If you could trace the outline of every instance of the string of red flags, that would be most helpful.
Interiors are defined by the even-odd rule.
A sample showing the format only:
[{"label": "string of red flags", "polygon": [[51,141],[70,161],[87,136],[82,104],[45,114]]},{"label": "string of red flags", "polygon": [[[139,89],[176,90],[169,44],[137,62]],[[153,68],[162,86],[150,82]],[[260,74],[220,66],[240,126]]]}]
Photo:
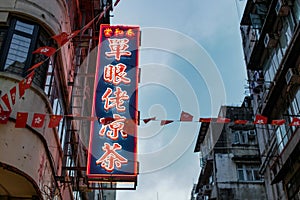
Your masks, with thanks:
[{"label": "string of red flags", "polygon": [[57,50],[53,47],[45,46],[44,47],[40,47],[31,53],[34,54],[40,54],[44,55],[48,57],[51,57],[56,51]]},{"label": "string of red flags", "polygon": [[[8,122],[10,115],[12,111],[12,106],[16,104],[17,89],[19,94],[19,98],[21,98],[25,95],[25,91],[31,86],[33,80],[34,74],[34,69],[39,67],[49,59],[53,55],[60,50],[62,46],[69,42],[81,32],[83,32],[89,28],[96,19],[98,19],[97,23],[111,7],[112,5],[108,5],[104,11],[103,11],[83,27],[82,29],[73,31],[72,33],[63,32],[57,35],[50,37],[55,40],[60,47],[57,49],[53,47],[47,46],[42,46],[31,53],[36,54],[41,54],[46,56],[47,58],[44,60],[31,66],[28,70],[30,73],[21,81],[17,85],[10,89],[9,93],[3,95],[0,100],[0,124],[5,124]],[[46,114],[41,114],[35,113],[32,121],[31,126],[37,128],[42,127],[45,119]],[[26,126],[27,119],[29,114],[18,112],[16,118],[16,127],[22,127]],[[48,127],[56,127],[59,123],[59,121],[65,116],[59,116],[53,115],[50,120]],[[115,7],[119,2],[120,0],[114,4]],[[87,117],[87,118],[91,119],[91,117]]]},{"label": "string of red flags", "polygon": [[[27,89],[31,87],[34,75],[34,71],[32,71],[23,79],[15,86],[10,89],[8,93],[3,94],[0,99],[0,124],[5,124],[8,122],[12,109],[15,104],[17,100],[17,95],[19,99],[23,97]],[[261,125],[268,124],[268,118],[264,116],[260,115],[256,115],[254,121],[250,121],[242,119],[238,119],[233,121],[228,118],[219,117],[215,118],[200,118],[196,121],[194,120],[194,116],[187,112],[182,111],[180,115],[180,120],[158,119],[155,117],[146,118],[141,120],[146,124],[152,121],[160,121],[160,125],[162,126],[170,124],[174,122],[189,122],[212,123],[228,123],[232,122],[235,124],[259,124]],[[59,126],[60,122],[64,117],[68,117],[74,120],[90,120],[88,121],[98,120],[100,124],[107,126],[108,125],[113,125],[113,123],[119,121],[112,117],[98,119],[97,117],[86,116],[70,115],[56,115],[40,113],[34,113],[30,123],[32,128],[40,128],[44,127],[46,117],[49,116],[49,121],[47,127],[52,128]],[[28,112],[17,112],[15,128],[25,128],[28,120]],[[124,123],[124,130],[130,132],[137,122],[137,120],[129,120],[125,119],[123,123]],[[271,125],[278,125],[276,126],[284,125],[287,121],[284,119],[275,119],[271,121]],[[287,124],[290,126],[300,126],[300,118],[296,117],[293,117],[291,123]]]},{"label": "string of red flags", "polygon": [[271,124],[274,125],[278,125],[278,126],[282,125],[286,123],[286,120],[284,119],[281,119],[277,120],[272,120]]},{"label": "string of red flags", "polygon": [[[114,122],[120,123],[120,120],[111,117],[103,118],[92,117],[88,116],[68,115],[58,115],[39,113],[33,113],[31,120],[27,123],[29,118],[29,112],[17,112],[16,119],[15,128],[25,128],[27,124],[30,124],[32,128],[43,128],[46,124],[48,128],[53,128],[58,127],[62,119],[67,117],[73,120],[80,120],[97,121],[101,124],[105,126],[114,126]],[[176,122],[181,122],[214,123],[218,123],[223,124],[232,122],[235,124],[250,124],[267,125],[267,117],[260,115],[256,115],[254,121],[242,120],[232,120],[228,118],[219,117],[215,118],[200,118],[195,122],[190,115],[188,119],[181,116],[179,120],[159,120],[154,117],[146,118],[141,120],[146,124],[152,121],[159,121],[161,126],[162,126]],[[6,124],[8,121],[12,110],[4,110],[0,103],[0,124]],[[124,131],[130,132],[137,124],[137,120],[126,119],[123,121]],[[287,121],[284,119],[277,119],[271,121],[271,125],[275,125],[277,126],[284,125]],[[300,126],[300,117],[292,117],[292,121],[287,125],[292,126]],[[48,119],[48,126],[46,123],[46,116]]]},{"label": "string of red flags", "polygon": [[58,126],[60,122],[63,117],[62,115],[50,115],[50,120],[48,126],[48,128],[53,128]]},{"label": "string of red flags", "polygon": [[156,119],[156,117],[153,117],[149,118],[143,119],[143,122],[146,124],[151,121],[155,121]]},{"label": "string of red flags", "polygon": [[[157,117],[153,117],[142,119],[141,120],[146,124],[147,124],[151,121],[160,121],[161,126],[173,123],[174,122],[186,122],[215,123],[219,123],[224,124],[233,122],[235,124],[239,124],[244,125],[248,124],[261,125],[267,125],[268,123],[268,118],[262,115],[258,114],[256,115],[254,120],[252,121],[242,119],[232,120],[228,118],[221,117],[211,118],[199,118],[197,121],[193,120],[193,116],[190,114],[186,112],[182,111],[179,120],[160,120],[155,118]],[[275,119],[271,121],[270,125],[274,125],[278,126],[285,125],[286,121],[285,119]],[[300,126],[300,116],[298,117],[292,117],[292,121],[287,125],[292,126]]]},{"label": "string of red flags", "polygon": [[228,118],[218,117],[216,122],[219,123],[229,123],[231,120]]},{"label": "string of red flags", "polygon": [[57,44],[60,46],[62,46],[68,42],[79,34],[81,30],[76,30],[69,34],[65,32],[63,32],[57,35],[51,37],[57,42]]},{"label": "string of red flags", "polygon": [[161,125],[166,125],[171,123],[175,121],[173,120],[161,120],[160,126]]},{"label": "string of red flags", "polygon": [[181,112],[180,121],[193,121],[193,115],[192,115],[188,113],[183,111]]},{"label": "string of red flags", "polygon": [[255,117],[254,124],[267,124],[268,119],[267,118],[267,117],[260,115],[256,115]]},{"label": "string of red flags", "polygon": [[247,124],[248,122],[248,120],[238,120],[240,119],[236,120],[233,122],[236,124]]}]

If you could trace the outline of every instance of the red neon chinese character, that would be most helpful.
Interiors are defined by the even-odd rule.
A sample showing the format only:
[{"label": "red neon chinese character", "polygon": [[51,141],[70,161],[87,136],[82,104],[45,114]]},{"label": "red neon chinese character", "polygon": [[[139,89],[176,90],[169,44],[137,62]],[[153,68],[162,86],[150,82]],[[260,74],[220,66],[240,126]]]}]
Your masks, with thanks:
[{"label": "red neon chinese character", "polygon": [[118,62],[122,56],[131,56],[131,52],[130,51],[126,51],[129,47],[128,42],[130,41],[126,38],[122,38],[124,39],[108,39],[109,41],[110,52],[105,52],[105,55],[109,57],[113,57],[113,55]]},{"label": "red neon chinese character", "polygon": [[122,146],[117,143],[114,143],[111,147],[109,143],[104,143],[104,145],[102,148],[105,152],[96,162],[97,165],[101,164],[101,167],[105,169],[108,172],[112,172],[115,168],[115,167],[119,169],[121,168],[122,164],[124,164],[128,163],[128,160],[116,152],[116,150],[121,150],[122,148]]},{"label": "red neon chinese character", "polygon": [[133,30],[132,29],[128,29],[126,33],[126,36],[131,37],[135,36],[135,34]]},{"label": "red neon chinese character", "polygon": [[124,35],[124,31],[118,28],[116,28],[115,31],[115,36],[123,36]]},{"label": "red neon chinese character", "polygon": [[102,96],[102,101],[105,101],[104,109],[107,110],[108,110],[111,108],[116,107],[116,108],[118,112],[124,112],[126,108],[127,107],[123,106],[124,102],[124,100],[128,100],[129,98],[126,91],[122,91],[122,90],[120,87],[116,87],[116,91],[112,94],[116,95],[114,97],[110,97],[112,93],[112,89],[111,88],[107,88],[105,92]]},{"label": "red neon chinese character", "polygon": [[113,32],[112,29],[108,28],[107,27],[104,31],[105,38],[106,37],[111,37]]},{"label": "red neon chinese character", "polygon": [[[126,118],[121,116],[117,114],[115,114],[113,115],[114,121],[109,124],[105,125],[103,125],[99,132],[100,137],[101,136],[104,136],[106,132],[107,137],[113,140],[117,140],[120,132],[122,138],[127,138],[127,134],[123,132],[124,123]],[[108,132],[107,129],[107,128],[109,128]]]},{"label": "red neon chinese character", "polygon": [[120,63],[115,66],[110,64],[104,67],[104,80],[107,82],[113,83],[115,85],[121,84],[119,83],[122,82],[125,84],[129,84],[131,81],[130,79],[126,77],[127,75],[127,73],[125,71],[127,67],[125,64]]}]

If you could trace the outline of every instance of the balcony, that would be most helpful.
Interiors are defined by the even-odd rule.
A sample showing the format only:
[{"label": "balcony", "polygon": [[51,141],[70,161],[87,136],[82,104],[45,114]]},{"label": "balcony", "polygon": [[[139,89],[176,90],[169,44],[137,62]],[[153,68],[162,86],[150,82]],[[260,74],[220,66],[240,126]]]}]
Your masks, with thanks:
[{"label": "balcony", "polygon": [[276,5],[276,1],[271,1],[270,3],[262,1],[258,1],[254,0],[255,1],[247,1],[245,9],[244,14],[241,21],[241,33],[243,41],[244,54],[247,67],[247,69],[254,70],[261,69],[261,61],[266,51],[265,42],[266,33],[270,32],[276,25],[280,19],[277,16],[275,9]]},{"label": "balcony", "polygon": [[249,63],[250,61],[251,55],[255,46],[256,46],[259,40],[260,34],[258,29],[254,29],[249,26],[242,26],[241,28],[243,44],[244,54],[246,63]]}]

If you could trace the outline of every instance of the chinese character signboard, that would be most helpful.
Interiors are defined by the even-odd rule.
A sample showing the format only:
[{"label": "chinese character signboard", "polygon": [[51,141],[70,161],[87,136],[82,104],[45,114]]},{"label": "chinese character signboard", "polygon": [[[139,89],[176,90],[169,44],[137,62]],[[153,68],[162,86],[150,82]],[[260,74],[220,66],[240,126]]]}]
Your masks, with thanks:
[{"label": "chinese character signboard", "polygon": [[131,181],[136,180],[137,174],[137,146],[138,98],[138,59],[139,37],[140,32],[138,26],[119,26],[101,25],[100,30],[96,78],[95,91],[93,105],[93,115],[97,116],[99,122],[92,122],[89,148],[87,172],[89,179],[121,181]]}]

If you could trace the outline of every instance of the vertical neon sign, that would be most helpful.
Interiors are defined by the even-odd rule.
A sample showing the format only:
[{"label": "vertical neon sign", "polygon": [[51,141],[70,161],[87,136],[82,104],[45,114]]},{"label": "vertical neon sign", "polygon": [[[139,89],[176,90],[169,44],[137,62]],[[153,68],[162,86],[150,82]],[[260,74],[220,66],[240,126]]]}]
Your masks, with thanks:
[{"label": "vertical neon sign", "polygon": [[136,180],[137,172],[137,140],[138,104],[138,53],[140,31],[138,26],[120,26],[100,25],[100,31],[96,77],[96,81],[93,105],[93,115],[98,117],[98,122],[92,122],[88,157],[87,176],[94,179],[105,180],[109,177],[110,180],[116,180],[129,181]]}]

